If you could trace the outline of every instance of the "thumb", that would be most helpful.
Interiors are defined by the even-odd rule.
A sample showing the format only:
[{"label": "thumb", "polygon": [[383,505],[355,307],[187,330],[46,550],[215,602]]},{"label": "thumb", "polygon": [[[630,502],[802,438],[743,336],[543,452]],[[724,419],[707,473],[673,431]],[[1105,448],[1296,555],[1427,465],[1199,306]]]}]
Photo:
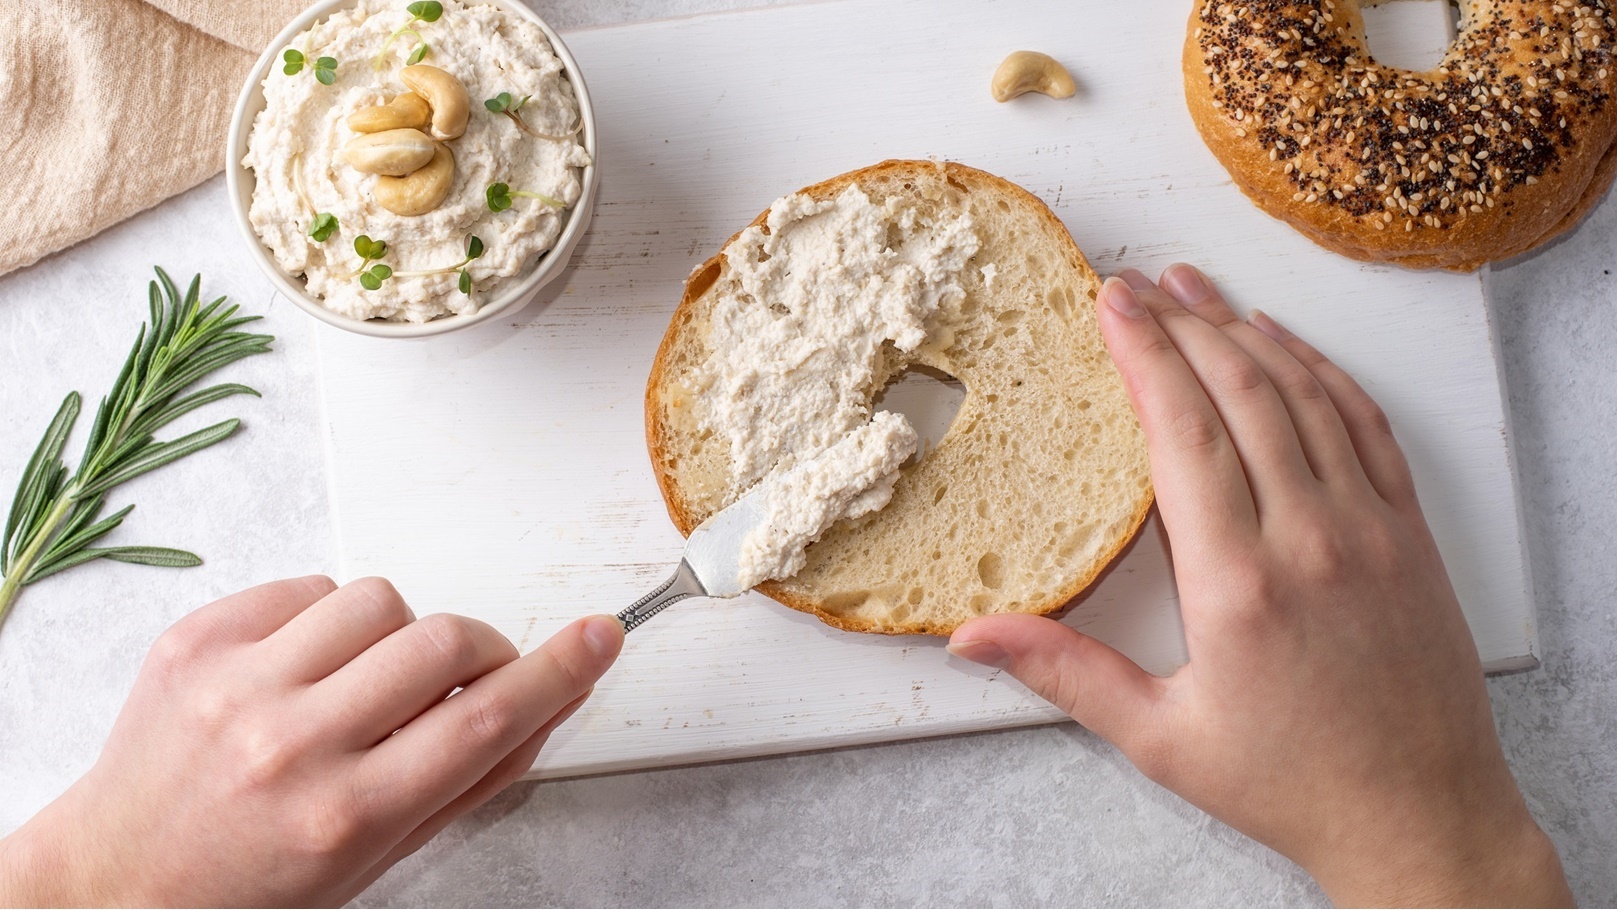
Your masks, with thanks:
[{"label": "thumb", "polygon": [[947,650],[954,655],[973,662],[1004,669],[1017,680],[1091,730],[1127,752],[1151,720],[1165,681],[1150,675],[1116,649],[1046,617],[1019,614],[980,617],[963,624],[952,635]]}]

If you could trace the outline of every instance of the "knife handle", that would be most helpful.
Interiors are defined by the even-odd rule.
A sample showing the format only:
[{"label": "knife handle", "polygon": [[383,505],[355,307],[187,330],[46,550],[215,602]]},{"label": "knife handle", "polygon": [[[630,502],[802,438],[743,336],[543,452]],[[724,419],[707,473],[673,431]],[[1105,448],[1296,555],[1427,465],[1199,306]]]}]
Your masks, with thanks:
[{"label": "knife handle", "polygon": [[617,615],[618,620],[624,625],[625,633],[630,632],[669,606],[681,600],[694,596],[705,596],[706,592],[688,564],[682,560],[673,575],[651,592]]}]

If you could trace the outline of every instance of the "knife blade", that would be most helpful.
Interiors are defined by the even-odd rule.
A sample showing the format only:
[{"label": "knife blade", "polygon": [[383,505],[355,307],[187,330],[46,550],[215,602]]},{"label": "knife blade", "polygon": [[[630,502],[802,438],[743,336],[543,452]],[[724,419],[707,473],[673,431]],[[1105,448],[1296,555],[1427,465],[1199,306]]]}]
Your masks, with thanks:
[{"label": "knife blade", "polygon": [[617,615],[626,632],[632,631],[672,604],[691,597],[727,598],[737,596],[750,589],[742,585],[739,575],[739,560],[742,544],[749,534],[764,522],[764,485],[760,484],[736,502],[711,516],[692,530],[680,562],[671,576],[655,589]]}]

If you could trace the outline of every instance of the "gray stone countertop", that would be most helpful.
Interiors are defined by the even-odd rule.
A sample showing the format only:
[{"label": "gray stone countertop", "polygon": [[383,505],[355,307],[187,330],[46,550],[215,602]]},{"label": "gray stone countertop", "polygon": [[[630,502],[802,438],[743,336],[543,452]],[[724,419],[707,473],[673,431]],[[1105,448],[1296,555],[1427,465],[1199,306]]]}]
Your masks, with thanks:
[{"label": "gray stone countertop", "polygon": [[[1071,724],[1005,732],[513,787],[380,879],[356,905],[394,905],[1318,905],[1324,897],[1300,870],[1141,778],[1108,744]],[[91,765],[150,641],[174,619],[210,600],[262,580],[333,569],[312,346],[314,324],[243,269],[236,236],[202,236],[186,227],[225,205],[221,177],[76,247],[0,280],[0,479],[8,488],[62,393],[74,388],[99,394],[127,344],[152,262],[204,273],[209,289],[264,311],[279,353],[242,364],[234,375],[266,392],[263,401],[236,399],[229,409],[249,424],[228,457],[199,457],[128,486],[126,499],[140,503],[121,540],[196,548],[208,565],[182,572],[94,564],[28,591],[0,638],[0,832],[12,831]],[[1492,273],[1488,283],[1503,355],[1538,604],[1543,667],[1489,682],[1506,751],[1532,808],[1561,850],[1573,887],[1585,905],[1617,901],[1617,672],[1610,654],[1617,639],[1617,369],[1617,200],[1608,198],[1576,233]],[[535,0],[535,8],[561,30],[753,5],[752,0]]]}]

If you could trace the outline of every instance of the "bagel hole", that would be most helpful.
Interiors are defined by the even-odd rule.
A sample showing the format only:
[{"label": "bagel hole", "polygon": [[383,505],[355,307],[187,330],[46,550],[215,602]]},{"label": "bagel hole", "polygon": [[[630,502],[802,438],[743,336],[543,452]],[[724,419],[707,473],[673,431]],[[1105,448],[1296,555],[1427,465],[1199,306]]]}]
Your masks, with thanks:
[{"label": "bagel hole", "polygon": [[967,395],[967,388],[955,377],[942,371],[921,365],[915,365],[903,370],[892,379],[875,400],[875,410],[897,413],[905,417],[921,437],[916,452],[909,463],[917,462],[938,446],[948,433]]},{"label": "bagel hole", "polygon": [[1367,44],[1372,58],[1385,66],[1416,72],[1424,72],[1437,68],[1455,38],[1461,10],[1456,0],[1379,0],[1364,3],[1362,10]]}]

